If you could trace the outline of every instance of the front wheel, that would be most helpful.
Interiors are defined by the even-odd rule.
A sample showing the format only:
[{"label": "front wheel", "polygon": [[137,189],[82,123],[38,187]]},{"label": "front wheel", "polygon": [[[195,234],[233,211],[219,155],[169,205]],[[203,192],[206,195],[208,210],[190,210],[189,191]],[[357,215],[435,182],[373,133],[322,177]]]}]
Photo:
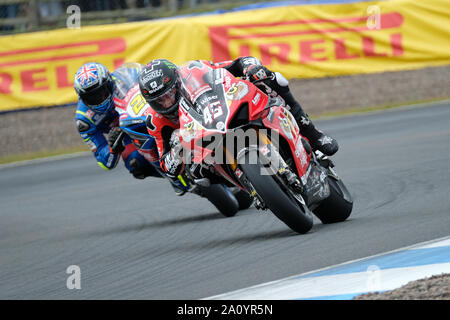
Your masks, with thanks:
[{"label": "front wheel", "polygon": [[264,168],[259,159],[257,151],[253,150],[248,153],[244,163],[240,164],[241,169],[258,194],[263,200],[267,207],[281,220],[290,228],[296,232],[303,234],[308,232],[313,227],[313,220],[312,215],[308,208],[305,205],[301,207],[289,196],[285,192],[272,175],[261,175],[261,172],[263,172]]}]

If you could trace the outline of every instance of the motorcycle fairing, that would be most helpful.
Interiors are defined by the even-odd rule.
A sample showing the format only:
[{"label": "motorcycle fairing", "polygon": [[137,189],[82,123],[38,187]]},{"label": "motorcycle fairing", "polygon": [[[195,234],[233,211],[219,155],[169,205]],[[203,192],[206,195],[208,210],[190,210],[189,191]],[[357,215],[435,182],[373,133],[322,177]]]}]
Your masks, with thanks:
[{"label": "motorcycle fairing", "polygon": [[249,122],[261,120],[264,126],[275,131],[287,141],[292,152],[295,164],[300,178],[304,176],[308,168],[311,155],[307,153],[303,145],[298,125],[290,112],[282,105],[273,105],[273,100],[269,101],[269,97],[261,91],[258,87],[247,81],[238,79],[224,69],[214,69],[198,61],[194,63],[189,62],[179,68],[183,79],[182,84],[185,99],[181,101],[179,110],[180,120],[180,134],[182,143],[185,149],[191,150],[193,154],[193,162],[202,163],[212,155],[212,150],[204,146],[204,141],[211,141],[210,136],[218,133],[224,134],[231,130],[230,123],[236,113],[244,103],[248,105],[248,118]]},{"label": "motorcycle fairing", "polygon": [[264,126],[275,131],[285,139],[289,144],[290,148],[293,152],[293,158],[295,162],[299,177],[302,178],[308,170],[308,166],[310,162],[311,155],[307,153],[302,141],[302,137],[300,134],[298,125],[290,112],[282,106],[271,106],[266,117],[264,117],[262,121]]}]

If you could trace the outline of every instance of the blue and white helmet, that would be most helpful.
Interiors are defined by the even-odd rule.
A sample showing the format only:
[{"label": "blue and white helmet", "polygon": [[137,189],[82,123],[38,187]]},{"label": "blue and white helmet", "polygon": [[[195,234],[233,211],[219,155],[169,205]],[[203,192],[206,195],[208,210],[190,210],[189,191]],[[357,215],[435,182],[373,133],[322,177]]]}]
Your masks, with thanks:
[{"label": "blue and white helmet", "polygon": [[113,100],[114,83],[108,69],[102,64],[94,62],[90,62],[83,65],[79,68],[75,75],[74,84],[74,88],[82,102],[89,108],[98,113],[104,113],[110,111],[114,105]]}]

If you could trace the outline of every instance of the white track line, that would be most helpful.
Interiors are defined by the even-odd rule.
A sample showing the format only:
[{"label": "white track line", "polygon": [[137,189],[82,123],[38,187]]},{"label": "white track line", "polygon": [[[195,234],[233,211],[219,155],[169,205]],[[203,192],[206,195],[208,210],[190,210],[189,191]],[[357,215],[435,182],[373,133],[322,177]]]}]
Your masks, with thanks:
[{"label": "white track line", "polygon": [[391,290],[399,287],[410,281],[433,275],[444,273],[450,273],[450,263],[438,263],[432,264],[380,270],[374,270],[374,272],[358,272],[330,275],[305,277],[305,276],[324,271],[331,271],[332,269],[355,263],[362,262],[387,255],[418,249],[427,249],[450,246],[450,237],[446,237],[420,243],[375,255],[360,259],[354,260],[282,279],[265,283],[226,293],[205,298],[203,300],[210,300],[233,299],[240,300],[253,299],[258,300],[271,299],[276,300],[295,299],[299,299],[361,293],[375,291]]}]

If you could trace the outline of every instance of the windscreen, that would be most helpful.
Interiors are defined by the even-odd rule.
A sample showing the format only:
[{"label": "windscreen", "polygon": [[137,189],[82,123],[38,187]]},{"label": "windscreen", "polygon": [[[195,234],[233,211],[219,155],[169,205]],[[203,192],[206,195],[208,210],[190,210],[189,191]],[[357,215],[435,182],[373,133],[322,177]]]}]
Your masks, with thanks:
[{"label": "windscreen", "polygon": [[[193,61],[185,64],[180,67],[180,71],[182,76],[182,84],[183,96],[190,101],[193,108],[188,112],[196,119],[200,119],[204,128],[209,129],[223,131],[225,130],[227,118],[229,113],[224,91],[223,83],[224,69],[214,69],[198,61]],[[197,114],[192,114],[193,111]]]},{"label": "windscreen", "polygon": [[112,73],[112,77],[115,83],[115,88],[114,95],[119,99],[124,99],[129,90],[138,83],[139,74],[142,67],[139,63],[129,62],[124,64],[123,64],[117,69]]}]

